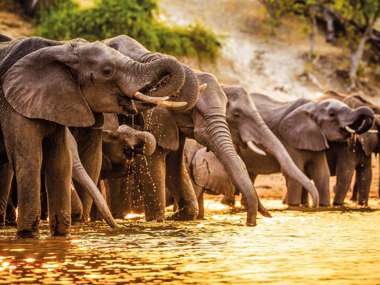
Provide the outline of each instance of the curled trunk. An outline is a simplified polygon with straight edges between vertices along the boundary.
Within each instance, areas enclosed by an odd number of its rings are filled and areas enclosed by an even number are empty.
[[[198,99],[199,93],[199,84],[196,76],[194,72],[190,68],[185,65],[182,65],[185,73],[185,80],[183,85],[179,91],[178,97],[173,98],[173,101],[183,102],[187,102],[187,105],[183,108],[177,110],[182,112],[188,110],[192,109],[196,104]],[[153,53],[147,52],[142,55],[140,53],[139,56],[133,57],[132,58],[139,61],[146,63],[151,63],[161,59],[166,58],[166,56],[158,53]]]
[[[166,57],[147,63],[142,63],[126,58],[121,58],[121,64],[120,68],[125,71],[122,75],[121,84],[120,84],[125,94],[134,93],[140,91],[154,97],[171,96],[176,95],[185,82],[185,73],[180,63],[176,60],[170,57]],[[132,70],[133,74],[133,77],[130,76]]]

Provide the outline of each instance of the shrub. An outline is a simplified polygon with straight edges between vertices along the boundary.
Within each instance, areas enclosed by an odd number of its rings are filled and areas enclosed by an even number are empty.
[[[177,56],[188,56],[211,60],[215,59],[220,49],[221,44],[215,33],[198,24],[184,27],[180,26],[176,26],[170,27],[157,20],[156,15],[158,9],[157,0],[98,0],[93,8],[86,9],[82,9],[75,3],[71,0],[59,1],[59,4],[41,12],[38,18],[38,24],[37,33],[44,37],[60,40],[66,40],[79,37],[91,40],[104,39],[122,34],[126,34],[134,38],[151,50],[167,53]]]

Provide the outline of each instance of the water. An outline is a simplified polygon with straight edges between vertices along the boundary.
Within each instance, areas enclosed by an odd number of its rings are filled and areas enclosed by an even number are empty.
[[[244,227],[245,213],[232,213],[214,202],[208,202],[207,220],[192,222],[175,222],[167,221],[163,224],[142,222],[140,219],[119,221],[123,228],[113,232],[101,222],[93,223],[83,226],[73,226],[71,239],[56,239],[48,238],[47,225],[43,223],[40,240],[17,240],[13,238],[15,229],[2,230],[0,241],[0,284],[17,283],[76,284],[113,284],[129,282],[140,283],[237,283],[246,284],[256,282],[272,284],[331,284],[333,279],[335,284],[380,284],[380,211],[324,211],[320,212],[272,211],[273,219],[260,218],[257,228]]]

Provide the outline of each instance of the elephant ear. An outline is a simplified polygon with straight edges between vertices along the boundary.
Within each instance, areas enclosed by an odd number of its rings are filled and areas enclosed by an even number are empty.
[[[167,150],[174,151],[179,148],[179,132],[176,121],[171,113],[167,110],[159,107],[154,108],[144,112],[144,130],[152,133],[156,139],[157,145]]]
[[[66,44],[42,48],[27,55],[18,60],[5,74],[2,79],[5,98],[15,111],[28,118],[33,119],[42,119],[58,123],[62,125],[76,127],[87,127],[95,124],[95,119],[90,108],[82,95],[79,84],[75,77],[74,72],[72,68],[79,66],[79,59],[75,52],[75,43],[68,43]]]
[[[279,131],[280,135],[285,142],[289,145],[296,148],[296,149],[314,151],[320,151],[328,149],[329,147],[327,140],[318,124],[315,121],[312,116],[312,111],[314,107],[314,103],[309,103],[301,106],[292,111],[285,116],[281,121],[279,125]]]

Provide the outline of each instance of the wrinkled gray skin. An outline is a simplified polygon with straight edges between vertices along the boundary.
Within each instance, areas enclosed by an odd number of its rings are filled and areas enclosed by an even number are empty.
[[[331,175],[336,177],[336,184],[334,189],[335,195],[333,201],[333,205],[339,206],[343,204],[348,191],[350,187],[354,172],[355,172],[355,181],[351,200],[357,201],[359,205],[367,206],[372,178],[372,153],[378,154],[380,151],[380,140],[379,136],[380,124],[380,108],[367,100],[358,95],[346,96],[331,91],[322,96],[319,100],[326,98],[333,98],[344,102],[349,106],[354,108],[366,106],[372,109],[376,115],[374,123],[371,129],[367,132],[360,135],[351,137],[347,142],[335,143],[330,143],[330,148],[327,152],[327,157],[330,169]]]
[[[28,38],[0,44],[0,75],[2,82],[2,92],[0,96],[0,122],[10,170],[16,169],[18,205],[17,236],[22,237],[33,237],[37,235],[41,209],[40,202],[41,171],[44,171],[46,179],[45,183],[48,194],[49,218],[51,235],[68,235],[71,222],[71,207],[70,190],[72,161],[67,141],[67,131],[64,126],[76,127],[78,131],[74,136],[78,144],[79,156],[85,167],[87,161],[81,155],[84,148],[82,142],[87,141],[99,148],[102,142],[96,127],[94,136],[81,136],[93,125],[97,126],[94,113],[110,112],[115,113],[129,113],[134,110],[132,99],[138,91],[153,85],[168,74],[173,80],[149,93],[153,96],[161,96],[160,90],[167,94],[175,93],[183,84],[184,76],[182,67],[173,59],[163,59],[150,64],[138,63],[99,42],[91,43],[81,40],[76,40],[65,43],[56,42],[40,38]]]
[[[367,108],[360,108],[353,110],[343,103],[335,100],[327,100],[317,103],[304,99],[300,99],[290,102],[282,102],[276,101],[265,95],[253,93],[249,95],[256,106],[263,119],[276,136],[280,139],[298,168],[314,181],[315,185],[318,190],[320,199],[320,206],[326,206],[330,204],[329,187],[329,171],[326,158],[325,151],[329,146],[329,141],[343,141],[351,135],[343,128],[348,125],[359,132],[363,132],[370,128],[373,118],[373,112]],[[245,98],[244,91],[236,89],[225,90],[229,99],[235,103],[228,105],[229,121],[238,123],[234,129],[240,131],[239,135],[240,139],[237,143],[238,152],[246,164],[253,182],[257,174],[268,174],[283,171],[287,180],[288,196],[288,205],[297,206],[301,204],[302,185],[287,173],[287,164],[281,166],[278,162],[270,153],[270,149],[264,148],[267,153],[266,157],[252,152],[245,144],[251,139],[261,147],[263,142],[254,140],[250,134],[250,126],[245,124],[248,120],[244,118],[244,109],[247,105],[246,101],[238,98]]]
[[[105,191],[113,216],[117,218],[124,218],[128,211],[132,209],[132,197],[135,193],[127,191],[133,187],[126,187],[123,183],[131,182],[124,178],[134,171],[138,171],[135,167],[134,159],[138,156],[144,156],[149,157],[155,152],[156,146],[156,139],[151,133],[144,131],[138,131],[126,125],[120,126],[116,116],[111,116],[107,114],[108,118],[106,119],[105,128],[103,132],[103,158],[101,176],[102,181]]]
[[[189,175],[186,170],[183,155],[184,142],[186,137],[194,138],[199,142],[214,151],[223,164],[235,186],[247,198],[247,225],[255,226],[258,208],[267,215],[266,211],[259,201],[244,164],[236,152],[232,142],[230,133],[226,119],[226,112],[227,98],[216,78],[209,73],[193,71],[183,64],[186,76],[185,83],[180,92],[179,98],[187,93],[193,95],[193,104],[190,104],[180,112],[171,112],[160,108],[156,108],[144,114],[144,129],[151,132],[156,137],[158,147],[151,157],[139,163],[143,169],[147,165],[146,173],[140,174],[145,176],[149,173],[153,183],[147,179],[140,179],[141,183],[140,188],[144,190],[145,212],[147,220],[163,220],[165,211],[165,188],[169,189],[179,205],[179,209],[172,218],[184,220],[196,218],[199,210],[196,198]],[[106,44],[140,62],[153,62],[163,55],[151,53],[137,42],[126,36],[120,36],[115,38],[107,40]],[[205,89],[199,96],[198,102],[197,99],[199,85],[208,84]]]
[[[309,191],[312,197],[313,205],[317,207],[319,203],[319,197],[317,189],[295,164],[287,151],[280,141],[272,132],[265,123],[261,117],[252,99],[242,87],[224,85],[223,89],[228,98],[227,111],[227,121],[230,127],[233,141],[238,151],[246,165],[250,176],[253,177],[256,175],[252,170],[252,164],[258,163],[253,159],[247,160],[242,154],[249,157],[251,151],[253,156],[258,155],[246,145],[250,143],[257,144],[263,147],[267,153],[271,154],[278,162],[284,173],[296,181]],[[196,187],[202,186],[209,191],[216,193],[225,193],[225,202],[232,204],[233,198],[235,191],[226,177],[224,168],[217,160],[212,152],[208,152],[204,149],[197,151],[191,162],[193,176]],[[203,212],[203,198],[201,193],[198,201]],[[200,217],[204,217],[201,213]]]

